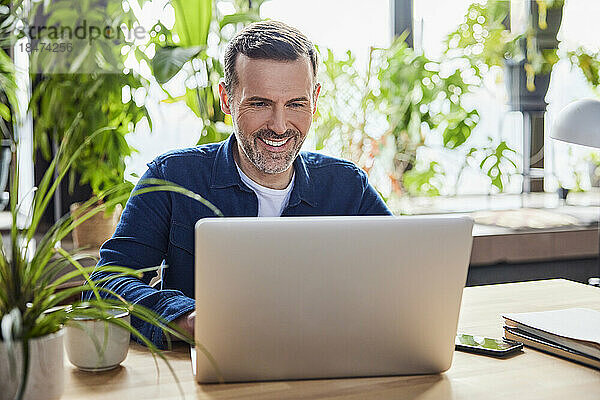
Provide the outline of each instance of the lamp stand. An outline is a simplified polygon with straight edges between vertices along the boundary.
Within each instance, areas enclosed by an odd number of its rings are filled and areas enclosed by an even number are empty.
[[[598,238],[599,236],[598,243],[599,243],[598,247],[599,253],[598,251],[597,264],[597,270],[598,274],[596,277],[592,277],[588,279],[588,284],[592,286],[599,287],[600,287],[600,216],[599,214],[598,227]],[[599,205],[600,207],[600,202]]]

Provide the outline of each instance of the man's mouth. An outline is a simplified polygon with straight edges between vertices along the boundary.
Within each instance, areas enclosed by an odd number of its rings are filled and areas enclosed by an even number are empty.
[[[292,137],[290,137],[283,139],[279,140],[275,140],[263,138],[259,138],[263,143],[267,145],[267,148],[272,149],[282,149],[282,147],[288,143],[291,138]]]

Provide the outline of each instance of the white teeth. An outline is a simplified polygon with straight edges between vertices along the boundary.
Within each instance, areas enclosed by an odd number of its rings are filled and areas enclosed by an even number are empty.
[[[289,139],[290,138],[286,139],[287,140],[277,142],[265,139],[263,139],[264,142],[269,145],[275,147],[279,147],[284,145]]]

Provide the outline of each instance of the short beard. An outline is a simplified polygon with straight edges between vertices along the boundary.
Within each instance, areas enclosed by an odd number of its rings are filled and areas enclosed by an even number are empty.
[[[282,135],[278,135],[274,131],[267,129],[261,129],[253,134],[249,141],[245,135],[239,133],[236,135],[246,156],[259,171],[268,174],[277,174],[286,171],[293,163],[298,154],[303,143],[300,139],[300,134],[297,130],[289,129]],[[275,139],[280,140],[285,138],[289,138],[294,141],[294,146],[289,152],[276,154],[276,156],[272,157],[273,153],[266,154],[258,150],[258,146],[255,142],[260,139]]]

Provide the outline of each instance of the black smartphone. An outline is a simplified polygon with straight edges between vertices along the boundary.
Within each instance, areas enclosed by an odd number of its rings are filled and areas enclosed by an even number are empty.
[[[461,351],[469,352],[486,355],[501,357],[521,350],[523,346],[523,343],[505,339],[497,339],[459,333],[456,337],[455,342],[455,349]]]

